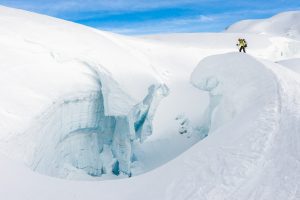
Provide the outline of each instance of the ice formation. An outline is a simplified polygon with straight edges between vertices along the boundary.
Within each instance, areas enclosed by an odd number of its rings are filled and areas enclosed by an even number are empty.
[[[85,94],[76,94],[73,98],[63,99],[54,103],[34,124],[23,136],[27,138],[29,134],[33,138],[37,138],[35,145],[32,149],[33,153],[28,163],[35,171],[52,176],[64,178],[77,178],[81,174],[87,174],[91,176],[101,176],[104,174],[113,174],[118,175],[121,173],[131,176],[131,162],[134,155],[132,144],[135,140],[142,141],[152,133],[152,121],[156,108],[163,97],[167,94],[168,90],[165,85],[152,85],[143,101],[133,106],[127,105],[129,112],[122,115],[106,115],[106,99],[102,91],[103,85],[99,77],[97,81],[99,89]],[[129,96],[123,95],[123,102],[130,101]],[[104,84],[117,85],[111,78],[110,81]]]
[[[264,100],[266,90],[259,90],[260,87],[271,88],[272,84],[274,88],[274,83],[270,77],[267,77],[264,68],[261,63],[258,62],[246,55],[240,55],[237,53],[229,53],[229,54],[213,56],[208,57],[202,60],[193,73],[191,79],[193,85],[200,89],[209,93],[210,100],[209,104],[204,113],[201,122],[200,131],[204,136],[229,122],[237,116],[252,106],[253,102],[256,102]],[[232,72],[239,75],[233,77]],[[222,60],[222,64],[220,64],[219,60]]]

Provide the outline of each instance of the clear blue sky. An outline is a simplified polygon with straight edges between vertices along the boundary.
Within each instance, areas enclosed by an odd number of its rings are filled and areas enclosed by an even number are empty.
[[[243,1],[239,0],[68,0],[0,0],[0,4],[6,6],[24,9],[68,20],[101,29],[126,34],[146,34],[172,32],[217,32],[222,31],[229,25],[237,21],[244,19],[253,19],[269,17],[280,12],[292,10],[300,10],[300,0],[247,0]]]

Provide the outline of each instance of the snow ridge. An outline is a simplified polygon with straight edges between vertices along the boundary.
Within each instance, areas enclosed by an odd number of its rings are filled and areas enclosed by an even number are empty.
[[[187,157],[186,161],[197,160],[195,163],[205,163],[204,166],[197,167],[197,171],[195,165],[190,164],[190,170],[193,169],[193,175],[187,176],[194,181],[193,189],[187,194],[183,193],[177,198],[198,199],[271,199],[279,200],[288,196],[291,199],[297,199],[300,193],[296,193],[298,185],[295,177],[298,177],[299,169],[298,164],[299,154],[295,153],[291,158],[288,152],[297,152],[298,145],[293,142],[291,146],[291,137],[295,137],[293,141],[298,141],[297,130],[299,130],[298,120],[299,111],[290,108],[298,108],[300,105],[293,105],[299,97],[298,87],[300,82],[298,76],[278,65],[265,61],[261,61],[260,67],[263,68],[264,73],[258,73],[253,79],[264,81],[259,83],[262,93],[251,93],[251,90],[242,87],[244,86],[249,87],[249,83],[245,82],[242,86],[239,83],[238,87],[244,88],[238,92],[250,92],[258,101],[250,100],[251,104],[246,105],[241,113],[236,113],[234,118],[215,130],[202,144],[211,150],[208,152],[202,152],[206,148],[199,146],[198,151],[193,157]],[[238,78],[245,79],[238,69],[232,70],[232,66],[237,66],[242,69],[251,77],[250,69],[246,70],[241,61],[247,60],[246,65],[256,68],[257,64],[252,66],[249,58],[242,58],[246,56],[234,55],[221,55],[206,59],[199,65],[192,79],[196,86],[202,87],[196,79],[200,77],[207,77],[207,73],[203,67],[205,66],[216,72],[216,76],[222,72],[222,65],[233,74],[238,74]],[[226,94],[233,94],[228,92],[228,84],[233,80],[225,81],[223,76],[224,85],[220,106],[225,103]],[[212,122],[224,114],[224,110],[217,107]],[[281,161],[284,157],[290,167],[292,166],[297,168],[287,168],[286,163]],[[219,57],[224,61],[218,64],[215,60]],[[235,99],[238,94],[235,94],[229,98]],[[174,190],[183,187],[180,183]],[[224,167],[220,168],[218,163],[222,163]],[[234,128],[235,124],[239,124],[239,128]],[[228,63],[231,58],[235,62]],[[192,177],[196,177],[202,181],[199,181]],[[187,182],[185,178],[180,182]],[[225,138],[234,138],[232,141]],[[212,181],[210,177],[216,177]],[[259,72],[255,68],[254,72]],[[254,101],[256,105],[251,105]],[[204,65],[210,62],[210,65]],[[289,180],[287,183],[283,180]],[[227,112],[234,108],[230,108]],[[202,173],[209,172],[209,174]]]
[[[298,40],[300,39],[300,26],[298,22],[299,22],[300,18],[300,12],[298,11],[290,11],[288,12],[284,12],[271,17],[267,19],[251,20],[244,20],[236,23],[230,26],[226,31],[227,32],[253,33],[266,34],[286,37]]]

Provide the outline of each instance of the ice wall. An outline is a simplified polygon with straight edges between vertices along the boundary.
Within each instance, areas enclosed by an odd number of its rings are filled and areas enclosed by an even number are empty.
[[[27,162],[33,170],[48,175],[62,178],[77,179],[84,179],[90,176],[98,177],[104,175],[110,176],[123,174],[131,177],[131,164],[134,153],[132,147],[133,142],[137,140],[142,142],[148,136],[152,134],[152,121],[156,108],[161,100],[168,92],[167,86],[161,85],[151,85],[147,94],[142,102],[136,104],[130,108],[128,113],[123,115],[107,115],[107,111],[105,105],[108,105],[107,100],[102,91],[104,84],[116,85],[110,78],[111,83],[107,82],[103,83],[98,79],[99,90],[95,91],[90,91],[84,94],[76,94],[72,96],[65,97],[55,103],[37,119],[33,125],[24,135],[31,138],[32,143],[27,154]],[[126,96],[122,96],[123,100],[127,101]]]

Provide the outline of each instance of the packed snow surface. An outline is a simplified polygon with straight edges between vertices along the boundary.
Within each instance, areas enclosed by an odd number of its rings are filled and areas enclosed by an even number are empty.
[[[292,35],[286,35],[286,25],[298,30],[299,22],[291,19],[298,16],[298,12],[285,13],[275,16],[273,21],[277,29],[264,34],[243,29],[243,21],[227,30],[235,33],[172,34],[137,37],[123,36],[97,30],[54,18],[0,6],[0,91],[2,95],[0,103],[0,196],[8,200],[29,199],[79,199],[178,200],[265,200],[300,199],[300,81],[299,71],[300,45],[296,31]],[[239,36],[248,40],[247,54],[238,53],[235,45]],[[263,30],[271,30],[269,26],[262,24]]]

